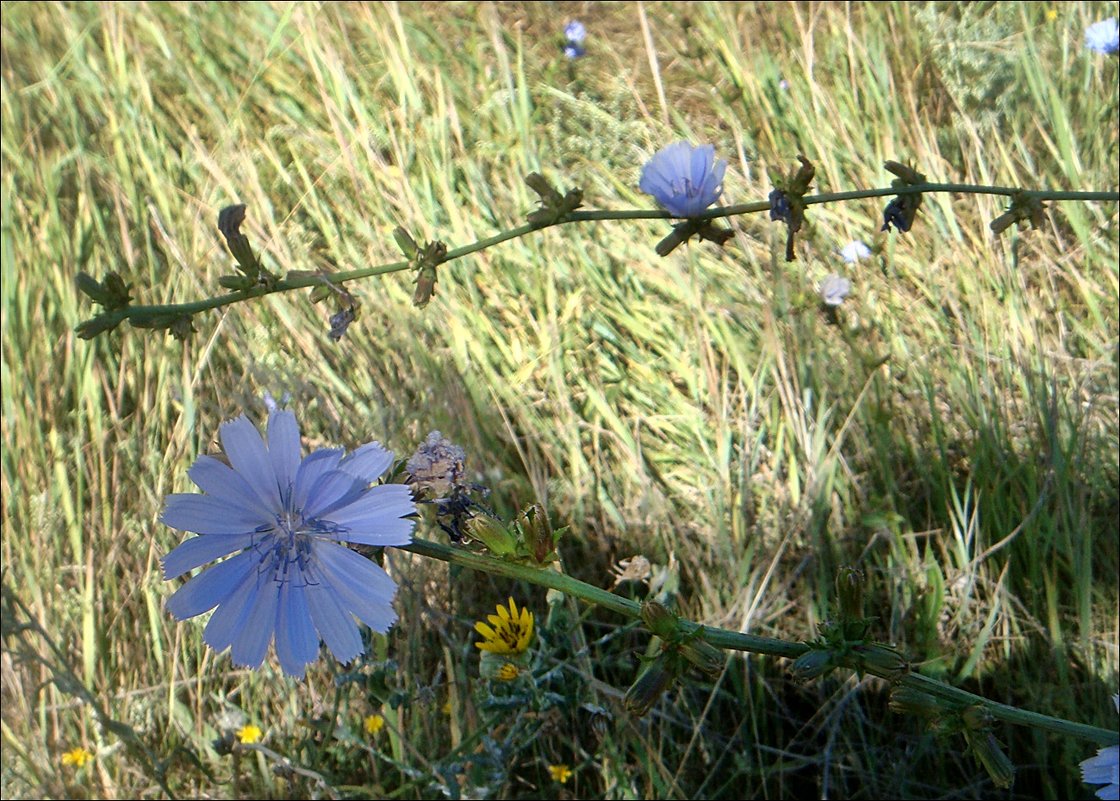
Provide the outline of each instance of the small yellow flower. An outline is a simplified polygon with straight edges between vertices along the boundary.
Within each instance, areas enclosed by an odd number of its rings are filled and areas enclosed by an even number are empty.
[[[378,734],[385,724],[385,720],[383,716],[375,713],[364,717],[364,726],[366,733],[372,736]]]
[[[262,730],[257,726],[253,724],[247,724],[237,731],[236,735],[241,744],[253,744],[257,742],[262,738],[263,734]]]
[[[520,667],[511,662],[505,662],[498,670],[496,676],[499,680],[506,681],[514,681],[521,673]]]
[[[453,709],[450,699],[442,705],[441,710],[443,714],[447,716],[451,716]]]
[[[1052,21],[1056,20],[1058,16],[1058,10],[1051,8],[1046,11],[1045,14],[1047,20]]]
[[[77,747],[63,754],[61,760],[63,765],[72,766],[81,768],[94,759],[94,754],[84,747]]]
[[[521,654],[527,650],[532,636],[534,617],[526,608],[519,611],[513,599],[509,597],[509,607],[497,606],[497,615],[489,615],[487,619],[490,625],[480,621],[475,624],[475,629],[484,639],[475,645],[483,650],[502,655],[510,655]]]
[[[553,780],[561,784],[565,783],[572,777],[573,773],[569,766],[565,764],[548,765],[549,772]]]

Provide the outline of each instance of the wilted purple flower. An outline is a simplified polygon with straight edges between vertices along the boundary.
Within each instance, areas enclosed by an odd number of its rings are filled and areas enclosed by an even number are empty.
[[[1101,784],[1106,785],[1096,790],[1096,796],[1104,801],[1120,799],[1120,747],[1115,745],[1099,749],[1096,756],[1083,760],[1080,764],[1083,782],[1090,784]],[[1112,700],[1120,712],[1120,695],[1114,695]]]
[[[410,477],[409,482],[420,493],[430,493],[437,497],[445,496],[460,485],[465,471],[466,452],[462,447],[455,445],[438,430],[431,431],[426,440],[407,461],[406,470]]]
[[[370,486],[393,462],[393,454],[374,441],[345,456],[343,449],[320,449],[301,459],[299,426],[291,411],[274,411],[269,415],[266,444],[254,425],[243,416],[223,424],[219,432],[227,461],[201,455],[187,473],[204,494],[171,494],[161,520],[171,527],[200,534],[184,542],[162,559],[164,579],[172,579],[214,559],[235,554],[190,579],[167,600],[166,609],[180,621],[217,607],[206,626],[203,639],[218,652],[231,646],[234,664],[259,667],[273,638],[281,667],[288,675],[303,676],[306,665],[318,657],[321,638],[340,662],[348,662],[364,651],[355,616],[375,631],[386,632],[397,618],[391,604],[397,587],[384,570],[345,545],[351,543],[381,546],[404,545],[410,541],[415,509],[408,486],[392,484]]]
[[[872,254],[870,250],[862,241],[854,240],[842,248],[839,252],[841,256],[846,263],[853,263],[857,262],[861,259],[869,257]]]
[[[1120,23],[1115,16],[1093,24],[1087,27],[1085,33],[1085,44],[1088,49],[1104,54],[1116,54],[1120,48]]]
[[[820,284],[820,295],[823,302],[826,306],[836,307],[840,306],[851,291],[851,284],[849,280],[837,274],[833,273],[828,275]]]
[[[888,231],[892,224],[899,232],[907,232],[911,229],[916,213],[922,202],[921,194],[910,194],[906,195],[900,195],[891,200],[884,210],[884,224],[880,230]]]
[[[725,160],[714,160],[714,145],[705,145],[693,148],[687,141],[680,141],[658,151],[643,167],[639,185],[641,191],[654,197],[660,205],[675,217],[685,218],[696,217],[719,198],[722,192],[722,182],[727,165]]]
[[[788,222],[791,218],[791,207],[785,193],[779,189],[773,189],[768,197],[770,204],[769,217],[771,221],[783,221]]]

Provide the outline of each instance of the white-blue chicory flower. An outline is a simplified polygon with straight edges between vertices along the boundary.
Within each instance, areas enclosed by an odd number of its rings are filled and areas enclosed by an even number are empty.
[[[194,576],[168,599],[166,607],[180,621],[216,608],[204,631],[204,641],[218,652],[230,647],[235,665],[260,666],[273,639],[281,668],[289,675],[303,676],[307,664],[318,658],[321,639],[340,662],[349,662],[364,650],[355,617],[377,632],[387,632],[397,618],[391,604],[397,587],[383,569],[349,548],[346,543],[381,546],[404,545],[411,541],[415,508],[407,485],[374,483],[393,463],[393,454],[374,441],[346,455],[343,449],[320,449],[302,458],[299,425],[291,411],[275,410],[268,416],[267,443],[244,415],[222,425],[219,432],[227,462],[203,454],[187,473],[204,494],[173,494],[168,496],[161,521],[174,528],[199,534],[175,548],[162,559],[164,579],[172,579],[222,556],[234,555]]]
[[[1120,746],[1115,745],[1099,749],[1095,757],[1088,758],[1080,763],[1083,783],[1092,784],[1101,784],[1106,785],[1096,790],[1096,796],[1104,801],[1118,801],[1120,797]],[[1113,700],[1118,712],[1120,712],[1120,695],[1114,695]]]
[[[666,147],[654,154],[642,169],[639,186],[642,192],[653,196],[661,206],[675,217],[684,218],[696,217],[718,200],[722,192],[722,183],[727,165],[725,160],[714,160],[715,149],[713,145],[694,147],[684,140]]]
[[[574,20],[567,23],[564,30],[565,37],[568,41],[576,44],[580,44],[584,42],[586,35],[586,29],[582,22]]]
[[[1120,23],[1115,16],[1095,23],[1087,27],[1085,33],[1085,44],[1088,49],[1104,54],[1116,54],[1120,49]]]
[[[862,241],[854,240],[843,247],[839,252],[841,256],[846,263],[854,263],[871,255],[871,250]]]
[[[820,285],[819,291],[823,303],[832,307],[839,307],[850,293],[851,289],[851,282],[845,277],[832,273],[825,277]]]

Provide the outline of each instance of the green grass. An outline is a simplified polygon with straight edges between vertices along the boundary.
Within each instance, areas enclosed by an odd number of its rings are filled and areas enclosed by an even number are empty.
[[[120,271],[141,303],[176,302],[212,294],[231,263],[214,226],[219,207],[246,202],[248,237],[273,270],[353,269],[397,260],[394,226],[457,246],[519,224],[535,202],[521,178],[534,169],[584,190],[588,208],[648,207],[637,177],[647,155],[678,137],[713,142],[729,163],[725,202],[765,199],[768,169],[787,170],[802,152],[816,165],[819,192],[888,185],[884,159],[910,160],[932,180],[1096,190],[1117,189],[1117,61],[1083,49],[1085,24],[1116,14],[1116,4],[644,4],[632,4],[162,5],[7,4],[2,23],[3,580],[66,655],[62,666],[36,634],[4,619],[2,788],[5,797],[159,797],[151,764],[101,727],[72,682],[150,748],[177,796],[326,796],[309,775],[275,776],[265,755],[222,756],[213,749],[223,711],[236,707],[267,732],[266,745],[345,795],[430,797],[438,795],[668,797],[1001,797],[957,738],[939,739],[887,710],[884,685],[842,676],[799,687],[779,660],[734,657],[718,683],[688,677],[649,718],[629,720],[620,704],[647,640],[616,617],[546,599],[543,591],[390,553],[402,622],[338,692],[325,659],[300,683],[285,681],[273,665],[247,672],[203,648],[198,623],[173,623],[157,562],[182,536],[157,522],[164,494],[190,490],[185,468],[213,444],[219,421],[288,391],[309,440],[354,446],[375,437],[406,456],[435,428],[468,450],[468,465],[504,515],[538,499],[568,531],[560,549],[567,572],[604,587],[617,560],[643,553],[683,612],[701,622],[794,639],[808,638],[825,615],[836,567],[857,562],[871,575],[876,631],[932,674],[1005,703],[1112,727],[1118,633],[1118,226],[1116,203],[1053,203],[1044,229],[991,237],[998,197],[929,195],[910,235],[878,234],[882,204],[874,200],[811,207],[794,263],[783,262],[784,233],[762,215],[740,218],[726,248],[694,244],[658,260],[662,221],[570,225],[528,236],[442,267],[435,300],[420,312],[403,274],[358,283],[363,315],[338,346],[326,339],[326,311],[294,293],[202,316],[189,343],[126,327],[87,343],[72,332],[93,310],[75,289],[75,274]],[[549,677],[509,711],[487,696],[470,625],[511,594],[537,613]],[[996,732],[1020,770],[1013,797],[1086,797],[1076,766],[1091,745],[1003,727]],[[831,325],[813,289],[832,270],[848,273],[855,291]],[[560,29],[573,16],[587,23],[589,56],[569,66],[559,54]],[[846,268],[835,251],[856,237],[873,246],[873,258]],[[61,753],[83,743],[98,755],[82,773],[59,765]],[[390,725],[373,741],[361,734],[361,717],[382,708]],[[545,766],[565,762],[577,773],[564,788],[551,782]]]

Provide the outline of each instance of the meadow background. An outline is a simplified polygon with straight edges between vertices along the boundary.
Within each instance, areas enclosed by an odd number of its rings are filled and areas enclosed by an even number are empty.
[[[790,639],[809,639],[826,612],[836,567],[855,563],[868,570],[874,629],[931,675],[1004,702],[1096,725],[1116,726],[1110,695],[1118,690],[1118,224],[1116,203],[1052,203],[1044,228],[993,238],[987,227],[1005,201],[985,195],[928,195],[911,234],[880,234],[880,200],[811,207],[794,263],[783,261],[784,229],[761,214],[735,218],[736,235],[723,249],[699,243],[656,258],[664,221],[585,223],[546,230],[443,266],[433,303],[415,310],[407,273],[355,283],[363,314],[338,345],[327,339],[326,311],[296,292],[200,316],[190,342],[126,327],[87,343],[72,332],[94,309],[76,290],[75,274],[120,271],[143,304],[213,295],[232,264],[214,224],[221,206],[247,203],[246,234],[272,270],[347,270],[398,260],[393,227],[458,246],[519,224],[536,200],[521,178],[532,170],[584,190],[587,208],[650,208],[637,177],[650,153],[680,138],[712,143],[729,163],[723,203],[765,199],[768,167],[786,171],[802,152],[817,166],[816,191],[888,186],[884,159],[910,160],[932,180],[1060,189],[1117,189],[1117,59],[1084,49],[1084,27],[1118,12],[1116,3],[646,3],[182,4],[4,3],[2,27],[3,737],[0,784],[4,797],[161,797],[152,763],[176,795],[196,797],[609,797],[1090,798],[1076,767],[1096,746],[1020,728],[996,728],[1019,772],[1012,791],[997,791],[958,738],[941,738],[888,710],[885,684],[844,674],[800,686],[780,659],[734,656],[718,681],[687,676],[646,719],[628,718],[620,703],[649,638],[615,615],[547,598],[544,590],[392,552],[401,621],[341,683],[325,658],[300,682],[284,679],[274,662],[249,672],[204,649],[199,622],[176,624],[161,608],[176,583],[162,581],[157,560],[183,538],[157,521],[164,495],[192,489],[185,471],[230,415],[265,416],[262,394],[289,395],[309,443],[353,446],[377,438],[404,458],[435,428],[466,449],[468,467],[501,515],[539,499],[566,533],[559,550],[568,574],[637,598],[660,591],[695,621]],[[473,623],[511,595],[537,615],[540,677],[523,695],[503,695],[480,677]],[[277,773],[268,753],[223,755],[211,744],[239,714],[265,731],[263,744],[301,770]],[[821,310],[815,285],[831,271],[849,276],[854,291],[833,320]],[[561,54],[563,24],[574,18],[587,25],[587,56],[570,62]],[[649,581],[617,581],[617,562],[641,554],[653,564]],[[837,250],[861,238],[873,256],[846,266]],[[80,770],[59,761],[78,745],[97,757]],[[388,725],[370,736],[361,720],[377,711]],[[115,732],[98,726],[94,704],[121,724]],[[566,784],[551,779],[548,764],[571,765]],[[443,539],[428,513],[416,535]],[[58,647],[30,628],[16,598]]]

